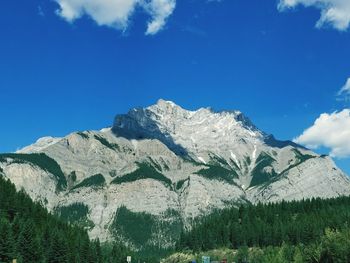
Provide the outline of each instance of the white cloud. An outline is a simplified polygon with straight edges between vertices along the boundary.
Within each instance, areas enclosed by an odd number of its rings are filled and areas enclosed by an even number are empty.
[[[128,26],[132,15],[137,7],[141,8],[144,11],[151,16],[151,20],[148,24],[146,34],[155,34],[164,28],[167,18],[173,13],[176,4],[176,0],[54,0],[59,4],[59,8],[56,13],[69,22],[72,22],[86,15],[93,19],[98,25],[111,27],[116,29],[125,30]]]
[[[152,19],[148,24],[146,34],[152,35],[156,33],[163,28],[166,22],[166,20],[173,12],[175,8],[176,4],[176,0],[153,0],[153,1],[148,4],[147,4],[146,8],[151,15],[152,15]]]
[[[344,109],[343,111],[331,113],[331,114],[324,113],[320,115],[312,126],[304,131],[302,135],[293,140],[295,142],[304,145],[309,148],[314,149],[321,147],[326,147],[330,149],[330,155],[333,157],[346,157],[350,156],[350,109]]]
[[[316,25],[319,28],[324,26],[329,25],[333,26],[336,30],[344,31],[348,29],[350,25],[350,0],[280,0],[279,5],[279,10],[284,10],[295,7],[299,5],[302,5],[306,7],[315,7],[321,11],[321,16]]]
[[[152,18],[147,24],[147,28],[145,34],[150,35],[154,35],[164,28],[168,18],[174,11],[176,4],[176,0],[54,0],[60,6],[56,13],[69,22],[73,22],[85,15],[93,19],[98,25],[111,27],[116,29],[123,30],[127,29],[134,11],[138,8],[143,11]],[[350,0],[279,0],[278,9],[282,11],[294,8],[300,5],[307,7],[314,7],[320,10],[321,16],[315,26],[322,27],[326,25],[330,25],[338,30],[345,31],[350,27]],[[206,0],[206,2],[220,2],[223,0]]]
[[[347,96],[350,95],[350,78],[348,78],[344,86],[339,90],[338,95],[341,96],[339,95],[343,95]]]

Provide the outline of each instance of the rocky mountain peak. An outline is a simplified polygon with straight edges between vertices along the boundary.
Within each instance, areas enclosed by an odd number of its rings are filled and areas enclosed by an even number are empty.
[[[185,223],[214,209],[219,209],[231,204],[266,202],[274,202],[315,197],[332,197],[350,194],[350,182],[347,176],[337,168],[330,158],[319,155],[288,141],[282,142],[256,128],[252,122],[239,111],[216,111],[210,108],[201,108],[197,110],[186,110],[170,101],[160,100],[155,104],[146,108],[134,108],[127,113],[116,116],[113,127],[97,131],[74,132],[62,138],[46,137],[14,154],[0,154],[0,174],[11,180],[18,189],[24,189],[33,199],[44,203],[50,211],[67,211],[73,215],[79,214],[82,206],[86,208],[77,220],[89,227],[90,236],[105,241],[119,236],[128,241],[129,235],[123,236],[125,230],[135,231],[133,226],[122,224],[139,217],[137,213],[147,213],[154,221],[152,228],[158,226],[177,227],[176,230],[164,229],[165,233],[181,233],[181,223]],[[146,237],[148,245],[158,241],[158,234]],[[164,247],[172,245],[172,238],[164,234]],[[137,246],[137,240],[130,240]]]
[[[126,114],[116,116],[112,131],[118,136],[124,137],[128,139],[158,139],[178,154],[189,155],[195,159],[207,159],[199,154],[205,152],[203,156],[207,156],[209,150],[219,155],[223,151],[228,152],[236,149],[237,147],[244,148],[239,142],[242,141],[249,141],[253,144],[261,144],[266,135],[261,131],[244,115],[239,111],[215,111],[210,108],[203,108],[193,111],[184,109],[173,102],[160,99],[157,103],[146,108],[134,108]],[[243,152],[249,152],[253,151],[252,145],[248,145]]]

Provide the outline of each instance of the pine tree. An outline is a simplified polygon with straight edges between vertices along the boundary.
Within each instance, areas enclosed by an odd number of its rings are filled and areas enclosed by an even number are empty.
[[[17,247],[20,254],[22,258],[25,263],[37,263],[42,261],[43,260],[43,256],[42,249],[37,231],[35,225],[32,220],[28,219],[29,220],[25,221],[21,227],[21,230],[19,234]]]
[[[8,262],[15,258],[16,257],[15,246],[15,240],[14,242],[11,226],[9,222],[4,218],[0,218],[0,262]]]
[[[114,243],[112,249],[110,256],[109,262],[112,263],[124,263],[126,262],[126,258],[129,254],[127,250],[122,244],[118,243]]]
[[[69,249],[66,240],[58,230],[55,230],[51,233],[50,238],[50,244],[48,250],[48,261],[51,263],[64,263],[68,262],[68,251]]]

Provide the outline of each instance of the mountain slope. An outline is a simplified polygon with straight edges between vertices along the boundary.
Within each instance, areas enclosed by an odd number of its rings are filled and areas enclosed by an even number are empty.
[[[39,204],[34,202],[22,191],[16,192],[15,186],[9,181],[4,179],[0,171],[0,262],[12,262],[13,258],[20,262],[98,262],[102,262],[101,248],[99,241],[90,241],[87,232],[76,226],[70,225],[48,213],[46,209]]]
[[[88,225],[90,236],[106,240],[123,236],[127,230],[116,227],[116,219],[121,208],[129,212],[125,214],[137,218],[146,216],[153,225],[145,245],[150,246],[157,246],[160,240],[164,241],[162,246],[168,247],[173,244],[179,231],[173,231],[171,225],[162,222],[177,222],[176,225],[188,225],[193,219],[210,211],[215,208],[223,208],[230,204],[251,203],[298,199],[313,197],[333,197],[350,194],[350,183],[348,177],[338,169],[329,157],[321,156],[291,142],[279,141],[255,127],[248,118],[238,111],[230,111],[216,112],[210,109],[203,108],[196,111],[188,111],[171,102],[159,100],[158,103],[147,108],[136,108],[125,114],[116,116],[113,127],[97,131],[76,132],[62,138],[46,137],[14,154],[0,155],[0,170],[19,188],[24,188],[33,199],[40,200],[52,211],[59,208],[68,207],[77,202],[85,204],[88,208]],[[138,248],[137,240],[127,240]],[[50,168],[42,164],[51,163]]]

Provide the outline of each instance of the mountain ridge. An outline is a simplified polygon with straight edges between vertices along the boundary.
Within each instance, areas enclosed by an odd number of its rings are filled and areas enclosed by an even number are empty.
[[[188,111],[172,102],[160,100],[156,104],[146,108],[134,108],[126,114],[117,115],[112,127],[96,131],[74,132],[62,138],[43,137],[32,145],[23,148],[13,155],[0,155],[0,167],[4,174],[8,178],[19,188],[23,188],[35,200],[39,200],[51,211],[64,207],[68,207],[77,202],[82,203],[88,207],[89,233],[92,238],[98,237],[103,241],[117,238],[126,239],[130,226],[118,226],[116,231],[115,219],[119,218],[120,222],[127,222],[118,216],[120,210],[129,218],[140,218],[136,215],[145,213],[150,215],[155,226],[148,234],[146,245],[153,246],[162,238],[166,247],[171,246],[175,240],[176,232],[161,222],[176,222],[174,226],[189,226],[192,220],[215,209],[225,208],[229,205],[244,203],[274,202],[315,197],[327,198],[350,194],[350,180],[334,163],[331,158],[319,155],[292,142],[277,141],[273,136],[260,130],[246,117],[239,111],[216,111],[206,108],[201,108],[195,111]],[[62,171],[67,186],[58,190],[57,174],[40,163],[31,161],[35,154],[41,154],[43,158],[54,160]],[[29,155],[32,159],[21,159],[20,154]],[[129,212],[119,209],[124,206]]]

